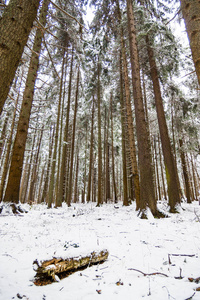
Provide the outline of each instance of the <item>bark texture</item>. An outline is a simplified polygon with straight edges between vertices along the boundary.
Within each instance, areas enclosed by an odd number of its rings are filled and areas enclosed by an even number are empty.
[[[178,175],[176,171],[175,162],[169,137],[168,131],[162,99],[160,86],[157,67],[156,62],[154,56],[154,52],[152,47],[150,43],[148,35],[146,37],[147,48],[150,67],[150,71],[151,77],[153,84],[154,95],[155,99],[157,115],[160,134],[163,154],[164,158],[166,174],[168,190],[169,203],[171,211],[173,212],[177,203],[180,203]]]
[[[9,92],[9,90],[14,78],[16,70],[20,62],[21,57],[25,46],[27,42],[32,26],[37,14],[37,10],[39,6],[40,0],[11,0],[8,5],[5,9],[1,19],[0,17],[0,79],[0,115]]]
[[[131,60],[132,80],[134,100],[136,123],[136,129],[138,145],[138,158],[140,174],[140,207],[141,211],[145,211],[147,204],[155,216],[157,214],[157,210],[156,203],[153,171],[151,153],[150,139],[145,118],[145,114],[141,87],[140,70],[138,51],[137,47],[136,34],[135,24],[133,12],[132,2],[131,0],[127,0],[127,11],[129,31],[129,37]]]
[[[43,32],[38,28],[36,32],[33,48],[33,50],[28,73],[26,83],[21,110],[19,119],[17,131],[13,148],[13,152],[8,182],[6,191],[4,201],[18,203],[19,201],[19,197],[20,183],[22,172],[23,163],[25,148],[28,131],[30,117],[33,99],[34,93],[35,82],[37,77],[37,73],[39,66],[39,55],[36,53],[40,53],[43,35]],[[44,26],[46,22],[46,17],[48,8],[49,0],[45,0],[41,9],[40,18],[40,23]]]
[[[200,84],[200,46],[199,48],[200,42],[200,1],[198,0],[180,0],[181,4],[181,7],[182,11],[189,40],[193,59],[197,76],[199,84]]]

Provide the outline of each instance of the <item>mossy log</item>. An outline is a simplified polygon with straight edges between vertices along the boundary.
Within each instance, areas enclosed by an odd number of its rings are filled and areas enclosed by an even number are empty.
[[[33,262],[34,266],[34,270],[36,271],[36,276],[37,280],[40,279],[48,278],[50,277],[55,283],[55,281],[59,281],[59,274],[62,275],[60,274],[72,271],[71,272],[75,271],[84,267],[90,266],[95,264],[104,262],[108,257],[108,253],[109,254],[107,250],[103,250],[98,252],[94,251],[88,255],[84,256],[80,256],[68,258],[54,258],[50,260],[46,260],[39,263],[37,259]]]

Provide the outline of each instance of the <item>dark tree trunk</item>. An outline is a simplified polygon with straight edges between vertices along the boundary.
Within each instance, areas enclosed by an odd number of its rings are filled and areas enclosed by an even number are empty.
[[[3,13],[2,18],[0,18],[0,79],[0,115],[9,92],[10,87],[12,83],[23,52],[26,44],[34,21],[36,17],[40,1],[38,0],[11,0],[8,5],[5,9]]]
[[[140,210],[145,213],[146,207],[149,206],[153,215],[157,215],[157,208],[155,195],[154,176],[151,153],[150,139],[145,118],[145,114],[142,95],[140,73],[139,59],[137,46],[136,35],[136,31],[132,4],[132,0],[127,0],[127,11],[129,31],[130,52],[131,56],[131,61],[132,79],[134,100],[136,121],[136,127],[138,146],[138,155],[140,175],[140,189],[141,193],[140,200]],[[146,217],[142,213],[142,217]]]
[[[200,17],[200,1],[198,0],[180,0],[181,4],[182,13],[185,21],[185,24],[190,44],[191,52],[192,50],[192,55],[198,80],[198,81],[200,85],[200,46],[199,48],[200,42],[200,20],[199,15]]]
[[[177,204],[180,203],[179,188],[179,181],[177,180],[178,176],[177,171],[175,166],[175,162],[170,141],[168,131],[164,110],[161,93],[159,80],[156,62],[154,58],[154,54],[153,49],[150,44],[148,35],[147,34],[146,39],[150,68],[151,80],[152,78],[155,99],[159,128],[163,153],[165,165],[168,190],[169,203],[171,212],[174,212]]]
[[[28,72],[21,110],[18,125],[17,131],[13,148],[10,171],[9,175],[8,182],[5,194],[4,201],[18,203],[19,201],[19,197],[20,183],[22,171],[24,155],[25,148],[28,131],[30,117],[33,99],[34,93],[35,82],[37,77],[37,73],[39,66],[39,57],[38,53],[40,53],[42,41],[43,33],[39,27],[36,32],[33,48],[33,50]],[[40,23],[44,26],[46,22],[46,17],[48,8],[49,0],[45,0],[41,9],[40,16]],[[28,7],[31,5],[27,3]],[[20,5],[20,1],[19,1],[18,5]],[[34,1],[30,1],[31,4]],[[26,1],[21,1],[22,2],[28,2]]]

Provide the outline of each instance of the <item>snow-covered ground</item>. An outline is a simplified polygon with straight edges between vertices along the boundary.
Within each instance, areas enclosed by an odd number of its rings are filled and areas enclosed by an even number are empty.
[[[95,204],[76,204],[69,208],[64,204],[63,208],[47,210],[45,205],[35,205],[31,207],[25,207],[30,211],[26,214],[18,215],[7,215],[5,210],[0,216],[0,300],[20,299],[41,300],[75,300],[116,299],[136,300],[140,299],[159,300],[171,300],[200,299],[200,292],[195,291],[200,285],[189,281],[188,277],[196,278],[200,276],[200,207],[196,201],[192,204],[182,204],[182,208],[179,214],[174,214],[164,219],[155,219],[150,215],[148,220],[139,219],[135,210],[135,206],[125,207],[121,205],[106,204],[99,208],[95,207]],[[93,266],[75,273],[60,281],[44,286],[35,286],[33,282],[35,272],[33,268],[33,261],[63,256],[68,257],[87,254],[96,249],[108,249],[109,255],[107,261],[102,264]],[[148,273],[165,273],[168,277],[161,274],[146,276],[137,271]],[[181,275],[182,279],[175,279]],[[176,256],[170,254],[181,254]]]

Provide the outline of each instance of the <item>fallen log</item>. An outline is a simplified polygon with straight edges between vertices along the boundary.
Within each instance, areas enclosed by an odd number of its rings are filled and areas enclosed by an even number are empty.
[[[38,285],[42,285],[42,281],[47,282],[43,284],[47,284],[51,282],[55,282],[60,280],[60,276],[61,277],[63,278],[68,276],[69,272],[74,272],[85,267],[88,267],[92,265],[104,262],[108,257],[109,254],[107,250],[102,250],[98,252],[94,251],[88,255],[84,256],[80,256],[67,258],[57,258],[55,257],[49,260],[40,261],[36,260],[33,262],[34,268],[36,272],[35,279],[35,284]],[[66,276],[63,276],[64,272]],[[46,280],[50,279],[50,282]]]

